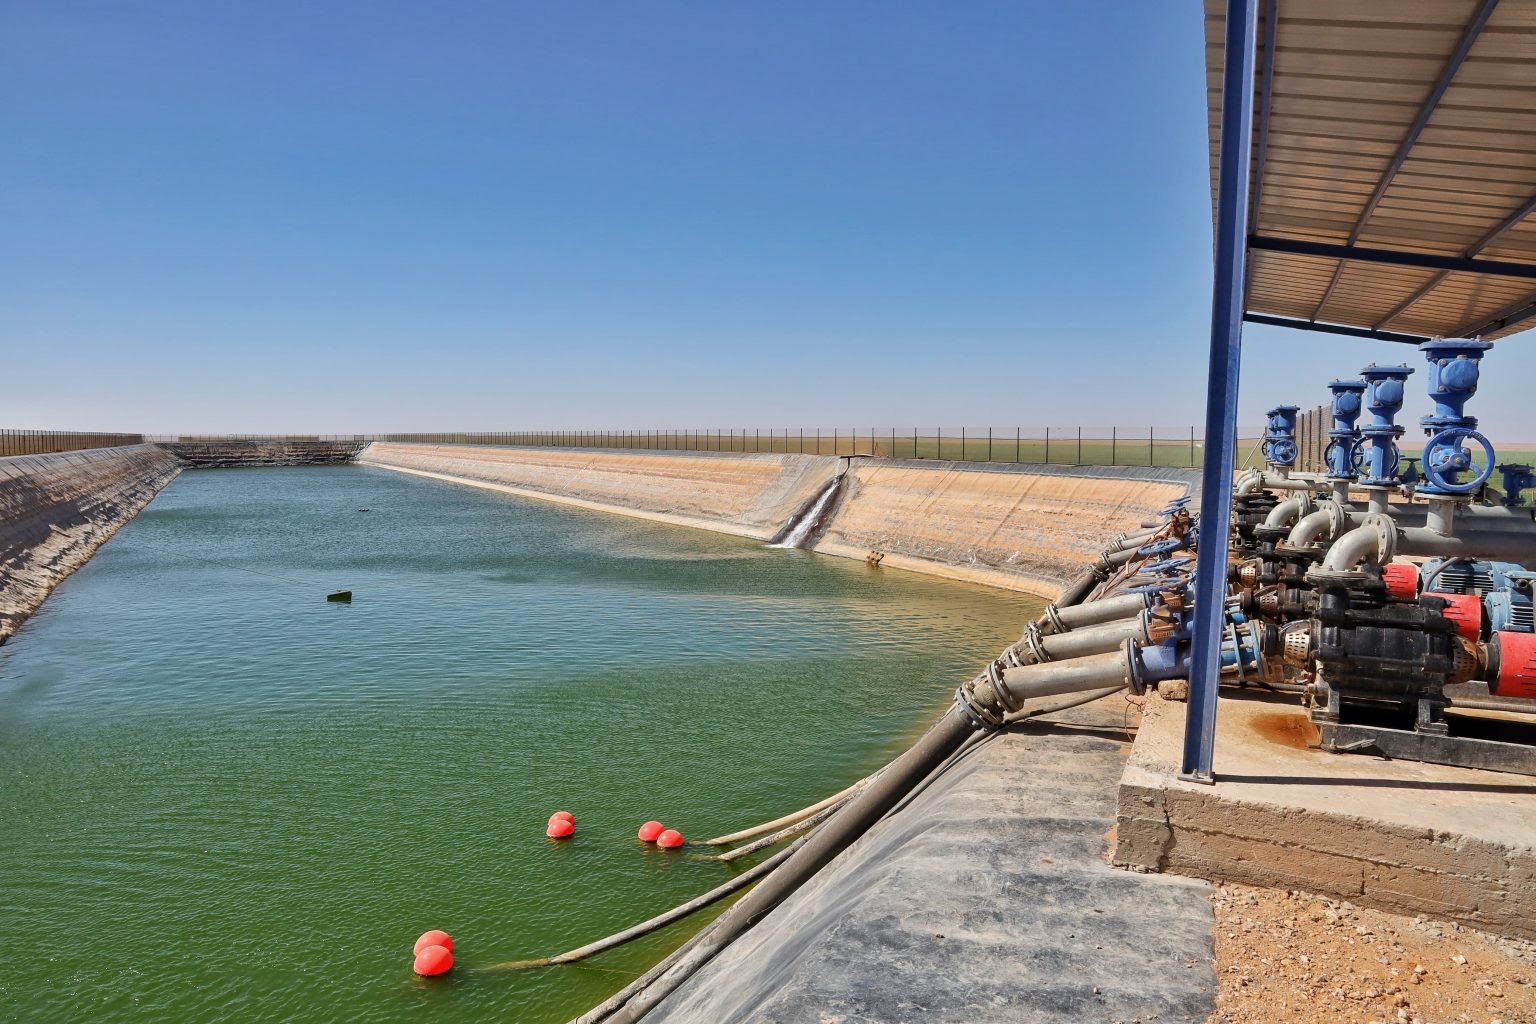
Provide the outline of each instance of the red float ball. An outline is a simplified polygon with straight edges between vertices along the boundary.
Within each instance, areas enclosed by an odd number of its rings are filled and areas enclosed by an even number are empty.
[[[568,821],[574,824],[575,820],[574,816],[570,811],[561,810],[556,812],[552,815],[550,820],[552,821],[558,818]]]
[[[453,957],[450,950],[440,945],[428,945],[416,954],[413,969],[416,974],[423,976],[433,976],[443,974],[453,967]]]
[[[642,841],[649,843],[656,842],[659,836],[665,831],[665,827],[662,823],[652,820],[645,823],[638,829],[638,838]]]
[[[674,829],[666,829],[660,833],[656,840],[658,846],[665,849],[671,849],[680,847],[685,844],[685,840],[682,834]]]
[[[575,826],[569,819],[561,818],[552,818],[548,824],[546,831],[546,835],[552,838],[567,838],[573,835],[575,831]]]
[[[453,938],[443,930],[434,929],[425,932],[417,939],[413,947],[413,955],[418,955],[428,946],[438,945],[450,951],[453,947]]]

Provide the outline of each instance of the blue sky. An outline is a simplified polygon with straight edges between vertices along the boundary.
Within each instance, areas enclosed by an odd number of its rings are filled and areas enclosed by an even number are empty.
[[[1201,422],[1211,277],[1200,5],[983,3],[294,3],[12,2],[0,9],[0,336],[8,371],[2,425],[162,431],[364,431],[680,425],[1186,425]],[[1321,402],[1326,380],[1376,360],[1421,362],[1416,352],[1373,343],[1251,328],[1245,359],[1244,421],[1279,401]],[[1474,411],[1492,436],[1536,440],[1536,413],[1516,388],[1536,377],[1536,344],[1524,337],[1497,350]]]

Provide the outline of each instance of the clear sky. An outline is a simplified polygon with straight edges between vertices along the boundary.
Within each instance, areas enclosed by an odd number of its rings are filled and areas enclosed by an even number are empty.
[[[461,430],[542,426],[1161,425],[1184,427],[1202,420],[1211,277],[1201,9],[1198,3],[684,2],[102,2],[10,0],[0,7],[0,343],[6,371],[0,426],[194,432]],[[1244,422],[1278,401],[1322,402],[1325,381],[1375,360],[1422,362],[1409,348],[1250,328],[1244,368]],[[1473,410],[1496,439],[1536,440],[1536,339],[1522,336],[1496,350]]]

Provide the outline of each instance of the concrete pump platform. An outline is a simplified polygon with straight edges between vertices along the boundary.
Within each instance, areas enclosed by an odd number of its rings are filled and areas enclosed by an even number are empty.
[[[1315,730],[1296,698],[1222,693],[1218,720],[1213,787],[1178,779],[1186,706],[1152,696],[1120,783],[1115,862],[1122,866],[1330,895],[1386,911],[1446,919],[1507,936],[1536,939],[1536,778],[1353,754],[1332,754],[1309,746]]]

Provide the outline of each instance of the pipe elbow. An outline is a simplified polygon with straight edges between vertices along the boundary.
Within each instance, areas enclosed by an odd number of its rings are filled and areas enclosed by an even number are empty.
[[[1305,512],[1309,513],[1315,505],[1310,495],[1301,493],[1280,503],[1268,514],[1263,525],[1272,528],[1283,528],[1292,526]]]
[[[1330,527],[1330,514],[1325,510],[1319,510],[1301,518],[1293,528],[1287,539],[1287,545],[1294,547],[1305,547],[1314,544]]]
[[[1375,564],[1387,564],[1396,554],[1397,529],[1389,517],[1379,514],[1367,514],[1358,528],[1346,533],[1332,544],[1320,568],[1325,573],[1351,573],[1358,569],[1362,562],[1370,561]]]

